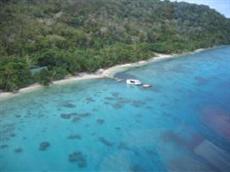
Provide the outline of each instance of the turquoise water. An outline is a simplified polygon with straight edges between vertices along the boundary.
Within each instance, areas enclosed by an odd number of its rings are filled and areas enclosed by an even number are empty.
[[[227,171],[230,167],[230,54],[230,47],[226,46],[211,50],[154,63],[115,75],[123,79],[132,77],[153,85],[151,89],[144,89],[140,87],[129,87],[124,82],[120,82],[110,79],[103,79],[86,81],[60,86],[54,86],[23,95],[0,102],[0,172],[19,171],[122,171],[187,172]]]

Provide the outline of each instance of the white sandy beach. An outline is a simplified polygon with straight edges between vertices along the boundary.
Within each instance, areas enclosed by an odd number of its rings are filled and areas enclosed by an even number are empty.
[[[199,49],[192,52],[181,54],[155,54],[158,56],[153,57],[148,60],[144,61],[140,61],[135,63],[130,63],[119,65],[114,66],[106,69],[100,69],[96,72],[91,74],[87,73],[81,73],[77,76],[65,77],[67,78],[60,80],[51,82],[55,85],[58,84],[66,84],[78,81],[85,80],[93,79],[106,78],[113,78],[113,77],[116,73],[124,71],[130,68],[141,66],[148,64],[148,63],[160,61],[165,59],[174,58],[178,56],[194,53],[199,52],[204,50],[206,49]],[[13,97],[18,96],[22,94],[34,91],[40,89],[44,88],[45,87],[39,84],[33,84],[29,86],[21,89],[16,92],[17,93],[8,92],[4,92],[0,93],[0,100],[4,100]]]

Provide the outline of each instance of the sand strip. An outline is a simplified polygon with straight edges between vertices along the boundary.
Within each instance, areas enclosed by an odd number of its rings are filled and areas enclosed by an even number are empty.
[[[148,60],[136,62],[137,63],[130,63],[118,65],[105,69],[100,69],[96,72],[92,74],[86,73],[81,73],[76,76],[67,77],[64,79],[56,81],[54,81],[51,83],[55,85],[58,84],[66,84],[78,81],[85,80],[95,79],[104,78],[113,78],[116,73],[125,71],[131,68],[136,67],[142,66],[150,63],[159,61],[172,58],[179,57],[179,56],[191,54],[199,52],[206,50],[207,49],[199,49],[192,52],[181,54],[156,54],[156,56]],[[15,93],[9,92],[4,92],[0,93],[0,100],[3,100],[20,95],[24,93],[28,93],[36,90],[44,88],[45,87],[39,84],[34,84],[24,88],[23,88],[19,90]]]

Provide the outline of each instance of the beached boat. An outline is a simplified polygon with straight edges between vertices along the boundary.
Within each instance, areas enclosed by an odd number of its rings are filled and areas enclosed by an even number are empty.
[[[136,79],[127,79],[126,82],[128,85],[138,85],[136,86],[142,85],[141,81],[140,81]]]

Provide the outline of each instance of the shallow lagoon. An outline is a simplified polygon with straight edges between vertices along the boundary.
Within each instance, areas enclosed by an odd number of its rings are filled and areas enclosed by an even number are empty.
[[[209,171],[225,171],[230,168],[230,55],[230,47],[226,46],[174,59],[165,60],[116,74],[116,76],[122,78],[133,77],[152,84],[153,88],[147,89],[126,86],[125,82],[120,82],[110,79],[102,79],[79,82],[61,86],[57,85],[13,98],[0,102],[0,171],[136,171],[174,172]]]

